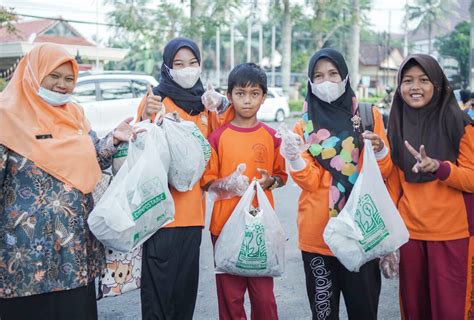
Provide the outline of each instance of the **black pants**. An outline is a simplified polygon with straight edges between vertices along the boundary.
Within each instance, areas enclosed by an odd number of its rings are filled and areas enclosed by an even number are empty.
[[[148,320],[152,319],[167,320],[183,320],[192,319],[196,302],[199,276],[199,258],[202,235],[202,227],[177,227],[161,229],[145,242],[143,249],[143,259],[141,285],[142,318]]]
[[[95,286],[94,282],[90,282],[88,286],[73,289],[30,296],[6,299],[0,299],[0,320],[29,320],[33,319],[56,320],[61,320],[65,319],[72,320],[93,320],[97,319],[97,310]]]
[[[359,272],[350,272],[339,262],[337,258],[303,251],[302,254],[304,267],[306,278],[306,286],[313,319],[339,319],[339,310],[340,294],[342,291],[349,319],[357,320],[361,319],[366,320],[377,319],[378,302],[381,289],[381,277],[377,259],[371,261],[362,266]]]

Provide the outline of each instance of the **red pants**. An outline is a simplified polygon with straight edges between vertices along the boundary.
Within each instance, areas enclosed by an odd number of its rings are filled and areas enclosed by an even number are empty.
[[[454,320],[461,320],[467,318],[468,303],[467,292],[471,289],[470,282],[468,288],[468,275],[470,275],[469,242],[469,238],[447,241],[431,241],[411,240],[400,248],[400,288],[403,319],[415,320],[424,319],[443,320],[447,319]]]
[[[273,277],[246,277],[227,274],[216,274],[216,280],[219,314],[219,320],[240,320],[247,319],[244,307],[244,296],[247,289],[249,294],[251,309],[251,320],[274,320],[278,319],[276,302],[273,290]],[[211,235],[213,246],[218,238]]]
[[[273,290],[273,278],[269,277],[245,277],[226,274],[216,274],[217,296],[218,296],[219,320],[236,320],[247,319],[244,307],[244,299],[245,291],[248,289],[251,307],[251,319],[260,320],[271,320],[278,319],[276,302]]]

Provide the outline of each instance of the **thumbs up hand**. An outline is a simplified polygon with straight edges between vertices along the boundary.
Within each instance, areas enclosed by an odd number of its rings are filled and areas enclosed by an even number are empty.
[[[228,176],[223,178],[212,181],[209,186],[207,191],[208,191],[210,196],[214,201],[219,200],[229,199],[238,196],[242,196],[245,192],[249,185],[249,178],[242,173],[246,170],[246,163],[242,163],[237,166],[235,171]]]
[[[213,112],[217,112],[219,107],[223,104],[224,99],[226,100],[225,96],[215,91],[212,85],[213,84],[208,83],[207,88],[207,89],[204,93],[201,98],[201,100],[205,108],[209,111]]]
[[[146,101],[145,109],[143,113],[142,118],[143,120],[150,119],[161,111],[163,107],[162,102],[162,98],[159,96],[154,95],[151,85],[148,85]]]

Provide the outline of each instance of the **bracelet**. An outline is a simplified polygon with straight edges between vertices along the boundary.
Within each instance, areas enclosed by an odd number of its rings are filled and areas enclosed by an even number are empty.
[[[272,185],[269,186],[268,189],[269,190],[271,191],[275,189],[279,186],[279,182],[277,178],[273,176],[271,177],[274,179],[274,183],[273,181]]]
[[[224,113],[228,108],[231,104],[227,97],[223,96],[222,95],[222,99],[221,103],[217,108],[217,113],[220,114]]]

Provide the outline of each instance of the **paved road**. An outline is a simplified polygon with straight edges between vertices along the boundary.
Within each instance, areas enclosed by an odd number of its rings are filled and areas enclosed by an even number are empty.
[[[275,191],[275,204],[277,213],[289,239],[286,246],[286,270],[283,276],[275,279],[275,292],[280,320],[304,319],[311,319],[311,315],[305,289],[304,275],[300,252],[297,247],[297,236],[296,219],[297,201],[300,190],[290,179],[286,186]],[[200,278],[199,288],[194,319],[199,320],[208,320],[217,319],[217,299],[213,269],[212,248],[208,227],[212,203],[208,203],[208,210],[206,227],[203,231],[203,239],[201,249]],[[104,299],[98,302],[99,312],[99,319],[140,319],[140,306],[139,291],[134,291],[119,297]],[[396,280],[383,280],[382,291],[379,306],[379,319],[400,319],[398,303],[398,284]],[[343,302],[341,300],[341,319],[347,319]],[[249,310],[248,298],[246,298],[246,310]],[[290,120],[290,127],[295,122]]]

